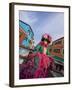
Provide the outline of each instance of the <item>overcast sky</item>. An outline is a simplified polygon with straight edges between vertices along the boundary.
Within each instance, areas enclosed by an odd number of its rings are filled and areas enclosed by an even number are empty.
[[[36,45],[39,41],[40,42],[42,34],[47,33],[51,35],[52,37],[52,41],[53,41],[59,38],[64,36],[64,13],[62,12],[39,12],[35,11],[37,12],[31,11],[19,11],[19,19],[26,23],[30,25],[34,33],[34,37],[35,43]]]

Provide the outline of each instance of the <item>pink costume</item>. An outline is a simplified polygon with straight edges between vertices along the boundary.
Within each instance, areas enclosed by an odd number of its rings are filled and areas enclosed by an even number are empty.
[[[20,66],[21,70],[20,71],[20,79],[33,78],[45,78],[53,75],[50,74],[50,70],[52,70],[54,63],[54,61],[52,57],[48,56],[49,54],[50,56],[48,49],[48,45],[51,41],[51,37],[47,34],[44,34],[42,37],[42,39],[40,43],[36,46],[33,53],[28,55],[28,59],[27,62],[21,65]],[[46,55],[43,51],[45,46],[46,50]],[[47,43],[44,43],[45,40]]]

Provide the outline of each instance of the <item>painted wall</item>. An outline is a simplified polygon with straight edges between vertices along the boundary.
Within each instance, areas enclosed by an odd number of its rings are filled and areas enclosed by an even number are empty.
[[[51,55],[56,56],[57,56],[63,59],[64,57],[63,51],[64,49],[64,37],[61,38],[57,40],[53,41],[52,45],[50,47],[50,51]]]
[[[19,20],[19,26],[20,30],[19,28],[20,35],[19,39],[20,41],[20,45],[22,45],[26,47],[31,48],[34,46],[34,34],[31,28],[31,26],[26,23],[22,22],[24,21]]]

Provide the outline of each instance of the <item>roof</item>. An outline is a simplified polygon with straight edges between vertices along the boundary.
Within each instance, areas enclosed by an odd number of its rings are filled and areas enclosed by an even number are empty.
[[[59,40],[64,39],[64,37],[62,37],[58,39],[53,41],[52,43],[53,43]]]
[[[24,29],[26,33],[28,29],[30,31],[31,31],[34,37],[34,34],[30,25],[20,20],[19,21],[19,25],[21,29],[22,27],[23,31]]]

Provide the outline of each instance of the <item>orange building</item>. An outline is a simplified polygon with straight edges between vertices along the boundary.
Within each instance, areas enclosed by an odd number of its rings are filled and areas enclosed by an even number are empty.
[[[20,27],[19,30],[19,43],[20,45],[25,38],[27,36],[25,32],[24,33],[24,29],[23,31]]]

